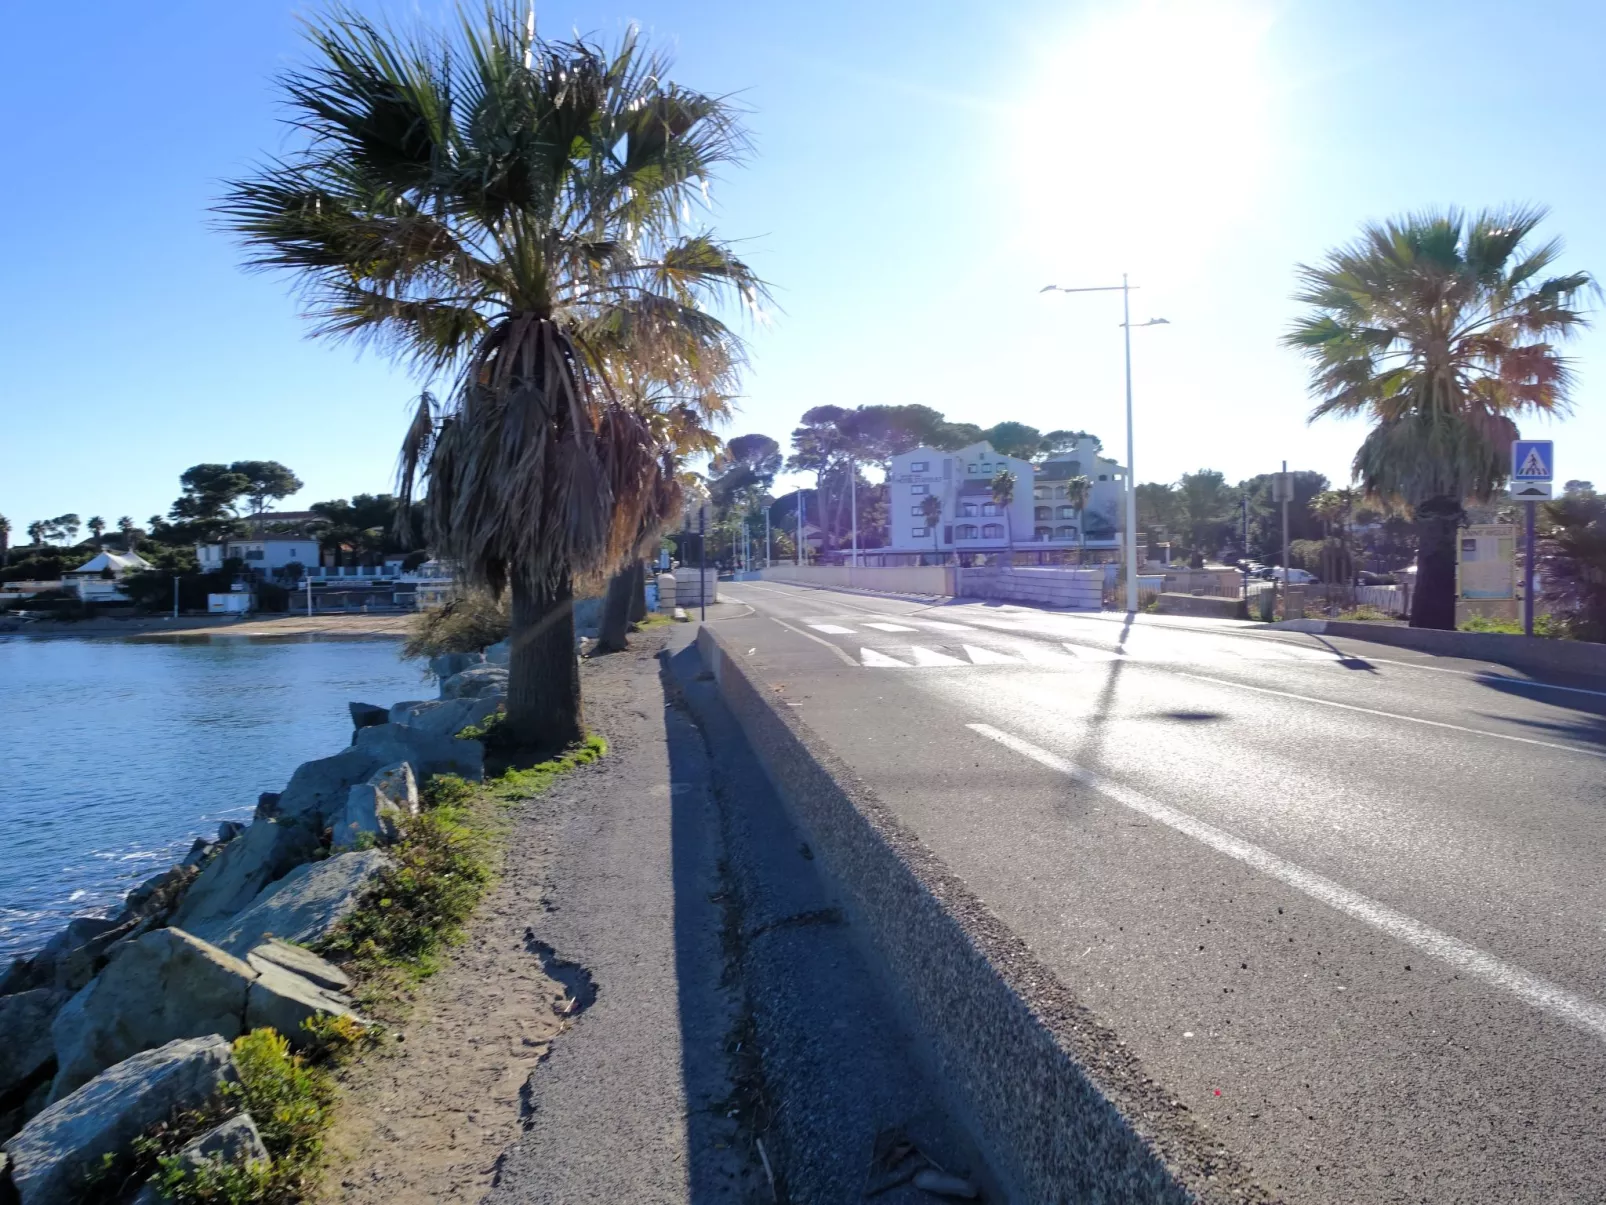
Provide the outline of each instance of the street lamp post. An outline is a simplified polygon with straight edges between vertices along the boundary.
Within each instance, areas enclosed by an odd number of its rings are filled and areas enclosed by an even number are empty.
[[[1138,610],[1137,546],[1134,450],[1134,436],[1130,331],[1133,325],[1130,320],[1129,297],[1131,289],[1127,275],[1123,274],[1122,285],[1072,288],[1053,285],[1045,286],[1040,292],[1056,291],[1066,293],[1120,291],[1123,295],[1123,332],[1124,336],[1126,427],[1127,443],[1126,534],[1127,612],[1134,613]],[[1168,319],[1152,318],[1138,326],[1168,325]]]

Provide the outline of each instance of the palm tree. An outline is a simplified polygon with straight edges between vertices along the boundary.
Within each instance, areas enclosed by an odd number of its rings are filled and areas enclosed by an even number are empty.
[[[999,470],[989,483],[993,502],[1002,509],[1006,522],[1006,552],[1003,564],[1010,564],[1013,560],[1012,518],[1010,513],[1016,485],[1016,475],[1005,467]]]
[[[940,524],[942,513],[942,502],[940,496],[933,494],[929,494],[920,502],[920,508],[924,521],[932,534],[934,553],[940,554],[938,539],[938,528]]]
[[[1526,208],[1468,216],[1454,209],[1365,226],[1358,242],[1330,253],[1322,265],[1300,267],[1298,300],[1312,309],[1284,338],[1311,361],[1311,392],[1319,399],[1310,416],[1366,414],[1374,424],[1353,459],[1353,472],[1368,496],[1401,501],[1414,512],[1418,538],[1418,573],[1410,623],[1415,627],[1455,627],[1455,540],[1466,500],[1486,501],[1507,475],[1510,445],[1518,433],[1512,415],[1566,412],[1569,402],[1570,364],[1553,345],[1587,324],[1574,302],[1594,285],[1588,273],[1547,276],[1560,254],[1560,242],[1527,243],[1546,211]]]
[[[1078,515],[1079,550],[1078,565],[1085,563],[1085,509],[1091,495],[1092,483],[1089,477],[1080,474],[1072,477],[1067,481],[1065,486],[1067,503],[1074,507]]]
[[[9,550],[9,542],[12,530],[12,524],[6,516],[0,514],[0,568],[4,568],[8,558]]]
[[[90,531],[98,551],[102,548],[102,539],[106,526],[105,520],[100,515],[95,515],[88,520],[86,525]]]
[[[763,287],[727,246],[705,233],[684,232],[718,167],[738,160],[747,144],[728,103],[673,84],[666,60],[641,48],[633,30],[613,52],[583,41],[549,43],[504,0],[483,9],[461,8],[452,34],[388,34],[347,8],[309,29],[317,64],[288,74],[282,85],[307,144],[230,188],[219,212],[253,252],[253,266],[295,271],[320,322],[314,333],[377,343],[429,372],[454,372],[456,389],[442,406],[426,391],[403,445],[400,497],[419,500],[430,545],[473,585],[511,593],[512,643],[507,719],[516,737],[529,745],[562,746],[583,734],[571,604],[576,578],[595,579],[629,558],[671,495],[649,421],[619,396],[628,372],[659,381],[712,362],[735,363],[736,338],[707,308],[733,293],[757,308]]]
[[[131,517],[125,515],[118,520],[117,526],[122,536],[123,548],[125,553],[130,553],[134,551],[136,540],[136,526]]]

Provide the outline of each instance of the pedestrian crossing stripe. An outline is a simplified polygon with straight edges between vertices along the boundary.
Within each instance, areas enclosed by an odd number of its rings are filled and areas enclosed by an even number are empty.
[[[910,632],[917,631],[918,629],[904,625],[894,623],[874,622],[868,622],[863,626],[885,632]]]
[[[809,626],[815,630],[824,633],[832,635],[846,635],[855,634],[852,628],[828,624],[810,624]]]

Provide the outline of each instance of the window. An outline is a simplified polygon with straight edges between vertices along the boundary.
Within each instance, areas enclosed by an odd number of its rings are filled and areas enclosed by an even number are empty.
[[[996,516],[999,512],[997,505],[992,503],[986,503],[982,505],[981,512],[982,516]]]
[[[1002,538],[1004,533],[1002,525],[996,524],[988,524],[983,526],[982,531],[983,538],[992,539],[998,539]]]
[[[919,473],[927,472],[929,468],[929,462],[921,461],[923,462],[913,462],[910,466],[910,472]]]
[[[1108,474],[1099,474],[1098,480],[1102,482],[1110,480]]]
[[[962,503],[959,507],[959,515],[963,517],[973,517],[977,515],[977,505],[974,503]]]
[[[1034,509],[1034,520],[1045,520],[1052,518],[1050,507],[1040,506]]]
[[[913,527],[910,534],[914,538],[928,537],[930,533],[926,527]]]
[[[1057,529],[1056,538],[1063,540],[1073,540],[1077,538],[1077,529],[1073,526],[1061,526]]]
[[[974,474],[978,472],[978,464],[972,463],[967,466],[967,473]]]
[[[1055,488],[1054,496],[1058,499],[1063,499],[1067,497],[1067,487],[1062,485]]]
[[[924,518],[924,511],[922,507],[918,505],[911,507],[911,514],[917,518]]]
[[[1045,486],[1034,487],[1033,496],[1035,500],[1048,500],[1051,496],[1049,488]]]
[[[1045,526],[1037,526],[1034,532],[1034,539],[1040,541],[1045,541],[1052,538],[1052,528]]]
[[[264,559],[265,553],[259,549],[253,549],[251,550],[246,550],[244,554],[244,559],[249,560],[260,560]]]
[[[1076,513],[1074,507],[1070,506],[1063,506],[1059,508],[1058,517],[1062,519],[1068,519],[1075,518]]]
[[[978,534],[977,526],[970,524],[962,524],[957,527],[956,532],[957,538],[963,540],[977,538]]]
[[[929,491],[927,484],[915,484],[910,486],[910,491],[912,495],[926,495]]]

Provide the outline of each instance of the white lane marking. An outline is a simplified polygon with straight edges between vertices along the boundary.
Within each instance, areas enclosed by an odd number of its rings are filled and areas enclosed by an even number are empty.
[[[773,615],[769,615],[771,620],[786,629],[827,648],[840,660],[851,667],[858,668],[858,663],[847,653],[836,645],[813,634],[796,627]]]
[[[1366,714],[1469,734],[1600,758],[1606,758],[1606,750],[1595,750],[1475,728],[1467,726],[1370,708],[1289,692],[1180,671],[1170,671],[1178,676],[1243,690],[1286,698]]]
[[[1390,665],[1420,670],[1468,677],[1482,683],[1496,683],[1521,687],[1557,691],[1606,698],[1606,690],[1598,690],[1568,686],[1509,676],[1488,671],[1469,671],[1371,656],[1363,653],[1342,653],[1342,657],[1347,660]]]
[[[917,621],[924,627],[942,631],[973,631],[977,629],[973,626],[965,624],[943,621],[921,619]]]
[[[909,626],[892,623],[876,622],[865,622],[864,626],[886,632],[910,632],[917,631],[917,629]]]
[[[910,667],[909,663],[903,662],[872,649],[862,648],[860,652],[862,666],[868,667],[891,667],[906,668]]]
[[[967,644],[962,646],[964,650],[974,664],[1021,664],[1020,659],[1015,657],[977,646]]]
[[[829,624],[809,624],[808,626],[819,632],[834,635],[846,635],[853,634],[852,628]]]
[[[1496,957],[1242,839],[1073,763],[1018,737],[985,724],[970,723],[969,728],[1122,804],[1296,889],[1452,966],[1461,972],[1510,993],[1529,1004],[1606,1040],[1606,1007]]]
[[[1070,642],[1062,641],[1060,645],[1080,659],[1092,662],[1104,662],[1127,659],[1123,653],[1088,646],[1078,645]]]
[[[1049,668],[1072,669],[1085,668],[1090,662],[1045,647],[1029,640],[1021,645],[1019,651],[1029,664]]]
[[[915,665],[931,667],[944,666],[965,666],[966,662],[958,658],[921,646],[913,646],[910,651],[913,655]]]

